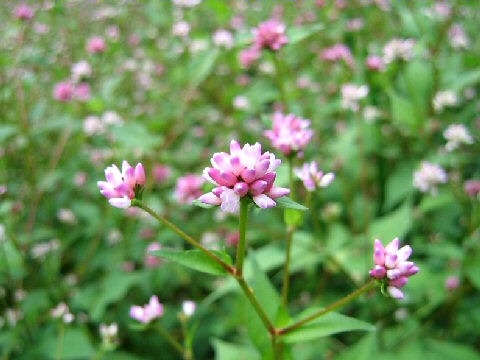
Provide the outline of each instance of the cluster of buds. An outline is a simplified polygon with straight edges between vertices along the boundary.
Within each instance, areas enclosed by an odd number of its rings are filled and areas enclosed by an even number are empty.
[[[407,245],[400,248],[399,247],[400,242],[398,238],[394,238],[388,245],[384,247],[379,239],[375,240],[374,249],[374,257],[375,266],[370,272],[370,276],[382,282],[382,286],[386,287],[388,293],[392,298],[401,299],[405,296],[400,289],[406,285],[409,277],[417,273],[419,269],[414,262],[407,261],[412,252],[412,248]]]
[[[325,173],[318,169],[318,164],[314,161],[304,164],[302,168],[295,168],[294,171],[295,175],[302,181],[306,189],[311,192],[315,190],[318,186],[324,188],[330,185],[333,181],[335,177],[335,173]]]
[[[254,42],[252,46],[244,50],[240,54],[240,61],[243,66],[247,67],[249,66],[260,57],[261,50],[266,49],[273,51],[279,51],[284,45],[288,43],[288,39],[285,33],[286,28],[284,24],[276,19],[270,19],[260,24],[257,28],[253,30],[254,38]]]
[[[137,196],[141,195],[142,186],[145,184],[145,172],[142,164],[138,163],[134,169],[127,161],[123,161],[122,166],[122,172],[114,164],[105,170],[105,176],[107,181],[100,181],[97,183],[102,195],[109,199],[109,202],[112,206],[120,208],[128,208],[131,204],[131,200]]]
[[[158,297],[156,295],[152,295],[148,303],[143,306],[135,305],[130,308],[130,317],[144,324],[147,324],[156,319],[162,316],[164,311],[163,306],[159,301]]]
[[[222,210],[226,212],[234,213],[238,212],[240,205],[240,198],[247,196],[251,196],[254,202],[261,208],[270,208],[276,205],[275,199],[289,194],[289,189],[274,187],[274,182],[276,178],[275,169],[281,164],[281,160],[275,158],[275,155],[268,152],[262,154],[261,145],[257,143],[253,145],[245,144],[242,148],[237,141],[232,140],[230,147],[230,154],[223,152],[214,154],[211,160],[212,166],[204,169],[203,175],[205,179],[216,186],[212,191],[201,196],[198,200],[206,204],[213,205],[220,205]]]
[[[272,146],[282,152],[283,154],[288,156],[292,151],[296,152],[304,149],[312,139],[313,135],[313,130],[310,129],[310,120],[304,119],[293,114],[285,115],[277,111],[273,116],[273,124],[272,129],[264,132],[264,135],[272,142]]]

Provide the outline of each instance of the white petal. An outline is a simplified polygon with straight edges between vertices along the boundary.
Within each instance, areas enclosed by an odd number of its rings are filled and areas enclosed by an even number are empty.
[[[113,206],[119,208],[129,208],[131,204],[131,200],[126,196],[122,198],[113,198],[109,199],[109,203]]]
[[[253,197],[253,201],[261,208],[268,208],[276,206],[276,202],[264,194],[261,194]]]

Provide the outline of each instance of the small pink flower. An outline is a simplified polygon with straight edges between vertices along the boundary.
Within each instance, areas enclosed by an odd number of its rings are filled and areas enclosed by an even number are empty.
[[[153,169],[153,170],[152,174],[156,182],[160,184],[164,183],[171,176],[171,172],[172,172],[170,167],[166,165],[156,165]]]
[[[272,130],[265,131],[264,134],[272,142],[272,146],[282,152],[283,154],[288,155],[293,151],[297,152],[303,150],[311,140],[313,136],[313,130],[310,129],[310,121],[296,116],[293,114],[284,115],[283,113],[277,112],[273,114],[273,123]]]
[[[378,56],[372,55],[367,58],[366,63],[369,70],[376,71],[383,71],[385,67],[385,65],[382,58]]]
[[[103,37],[99,36],[94,36],[89,39],[86,46],[87,51],[92,54],[103,53],[106,49],[106,43]]]
[[[204,169],[203,175],[205,179],[216,186],[212,191],[201,196],[198,200],[204,203],[212,205],[220,205],[223,211],[233,213],[237,213],[240,206],[240,198],[250,196],[255,203],[261,208],[268,208],[276,206],[274,199],[287,195],[290,191],[289,189],[273,187],[276,176],[275,169],[281,164],[281,160],[275,158],[275,155],[268,152],[262,154],[261,145],[257,143],[253,145],[245,144],[242,148],[237,141],[232,140],[230,146],[230,154],[223,152],[214,154],[211,160],[212,166]]]
[[[251,66],[255,61],[259,59],[260,55],[260,53],[259,49],[254,46],[248,48],[241,51],[239,57],[240,62],[243,67],[247,68]]]
[[[237,231],[235,231],[228,234],[227,233],[226,240],[226,245],[229,246],[235,246],[238,244],[239,238],[239,232]]]
[[[162,264],[162,259],[159,257],[151,254],[152,251],[156,251],[161,250],[162,247],[160,243],[156,242],[151,242],[148,246],[145,253],[144,262],[147,267],[152,268],[157,267]]]
[[[74,91],[74,98],[79,101],[84,102],[89,100],[91,96],[90,84],[84,82],[75,86]]]
[[[467,194],[471,197],[475,197],[479,195],[477,194],[480,194],[480,180],[469,180],[464,183],[464,189]]]
[[[373,257],[375,264],[374,268],[369,272],[370,276],[385,283],[388,292],[393,298],[401,299],[405,296],[400,289],[406,285],[409,277],[417,273],[419,269],[415,263],[411,261],[407,261],[412,252],[412,248],[407,245],[399,249],[400,242],[398,238],[394,238],[388,245],[384,247],[379,239],[375,240]]]
[[[142,307],[137,305],[131,306],[130,311],[130,317],[142,323],[146,324],[162,316],[164,311],[163,306],[159,301],[157,296],[153,295],[150,299],[148,304],[147,304]]]
[[[304,185],[308,191],[313,192],[318,186],[323,188],[329,186],[333,181],[335,177],[335,173],[324,173],[318,170],[318,165],[314,160],[310,163],[305,163],[302,168],[295,168],[294,171],[297,177],[303,181]]]
[[[259,49],[268,49],[272,50],[277,51],[286,44],[289,42],[285,34],[285,25],[281,22],[275,19],[271,19],[260,24],[257,28],[252,31],[255,37],[254,42],[255,46]]]
[[[64,102],[68,102],[72,100],[73,98],[75,89],[72,83],[65,81],[66,82],[61,82],[56,84],[53,91],[53,97],[57,100]]]
[[[320,55],[323,60],[333,62],[337,62],[342,60],[350,66],[353,66],[353,58],[350,49],[346,45],[339,43],[323,50]]]
[[[175,195],[177,199],[180,204],[190,204],[197,198],[202,194],[202,186],[205,181],[202,177],[195,174],[187,174],[187,175],[180,177],[177,182]]]
[[[112,206],[120,208],[129,208],[131,204],[131,200],[135,198],[135,195],[138,188],[144,185],[145,181],[145,172],[142,164],[138,163],[134,169],[127,161],[123,161],[122,166],[122,170],[121,173],[117,166],[113,164],[105,170],[106,181],[98,181],[97,184],[100,190],[101,194],[107,198]]]
[[[23,3],[16,6],[13,13],[14,17],[21,20],[30,20],[34,15],[33,9],[28,5],[25,3]]]
[[[451,291],[455,290],[459,287],[460,283],[460,278],[459,280],[458,276],[452,275],[450,276],[448,276],[445,281],[445,286],[447,290]]]

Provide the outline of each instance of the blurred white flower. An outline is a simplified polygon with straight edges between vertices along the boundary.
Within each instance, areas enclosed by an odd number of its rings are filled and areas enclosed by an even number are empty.
[[[372,123],[376,120],[381,116],[381,112],[377,107],[371,106],[366,106],[363,112],[363,115],[366,122],[370,124],[371,123]]]
[[[53,318],[58,318],[62,317],[69,312],[69,310],[68,305],[63,302],[60,302],[56,307],[52,309],[50,313]]]
[[[60,243],[58,239],[53,239],[49,241],[36,244],[31,248],[31,256],[36,259],[44,258],[47,254],[53,251],[58,249],[60,247]]]
[[[101,323],[99,327],[99,333],[103,343],[109,344],[116,343],[118,340],[118,324],[116,323],[107,324]]]
[[[208,41],[204,39],[196,39],[192,40],[189,46],[189,51],[193,54],[195,54],[206,50],[209,46]]]
[[[2,242],[6,240],[6,233],[5,226],[4,224],[0,224],[0,242]]]
[[[470,41],[464,30],[463,26],[460,24],[453,24],[450,28],[448,32],[448,35],[451,46],[455,49],[466,49],[470,46]]]
[[[189,7],[193,7],[201,3],[202,0],[173,0],[173,3],[177,6]]]
[[[71,77],[72,81],[77,82],[82,79],[82,78],[91,76],[92,72],[92,69],[90,65],[87,61],[83,60],[72,65],[71,70]]]
[[[179,21],[175,23],[172,28],[172,34],[175,36],[184,37],[188,36],[188,35],[190,31],[190,26],[187,22],[183,21]]]
[[[63,319],[64,323],[69,324],[73,322],[75,318],[73,314],[71,313],[67,313],[63,315]]]
[[[23,318],[23,312],[20,310],[9,308],[5,310],[5,316],[9,325],[13,327],[14,326],[15,326],[17,322]]]
[[[73,224],[76,222],[76,218],[75,215],[71,209],[63,208],[61,209],[59,209],[57,213],[57,216],[60,221],[64,223]]]
[[[195,313],[196,307],[196,303],[190,300],[187,300],[182,303],[182,310],[185,316],[190,317]]]
[[[462,144],[473,144],[473,139],[467,128],[462,124],[452,124],[442,133],[447,141],[446,148],[447,151],[452,151],[459,147]]]
[[[83,128],[86,135],[91,136],[100,134],[104,132],[105,128],[104,124],[101,119],[97,116],[91,115],[93,116],[87,116],[84,120]]]
[[[445,107],[452,107],[458,104],[458,98],[457,96],[454,92],[449,90],[444,90],[446,91],[440,91],[436,93],[433,99],[433,106],[436,113],[438,113],[442,112]]]
[[[105,124],[110,125],[122,125],[124,122],[120,115],[114,111],[105,111],[102,116],[102,120]]]
[[[342,98],[342,108],[351,110],[355,112],[359,110],[359,101],[367,96],[369,92],[369,88],[365,85],[347,84],[343,85],[341,90]]]
[[[405,61],[409,61],[413,58],[414,52],[414,47],[416,43],[414,39],[404,39],[394,38],[387,43],[384,47],[383,52],[383,59],[386,64],[390,63],[397,59],[400,59]]]
[[[227,49],[231,49],[233,47],[234,43],[233,35],[230,31],[223,29],[218,29],[213,35],[213,42],[216,46],[223,47]]]
[[[436,195],[437,191],[437,185],[440,184],[445,183],[449,180],[447,174],[443,168],[435,164],[425,161],[421,163],[420,169],[414,173],[413,183],[414,187],[418,188],[422,192],[429,192],[433,195]]]
[[[238,110],[248,110],[250,106],[250,103],[247,97],[245,96],[240,95],[235,97],[233,103],[234,108]]]

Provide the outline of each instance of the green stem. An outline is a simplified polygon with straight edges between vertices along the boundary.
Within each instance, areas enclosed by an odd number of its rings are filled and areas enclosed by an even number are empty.
[[[291,257],[291,251],[293,236],[295,230],[294,226],[287,225],[287,235],[286,254],[286,258],[285,262],[283,283],[282,290],[282,301],[285,306],[288,302],[289,284],[289,276]],[[293,167],[293,157],[290,156],[288,159],[289,169],[289,176],[290,196],[293,200],[295,196],[294,186]]]
[[[213,253],[204,247],[198,242],[175,225],[163,217],[158,214],[153,210],[149,207],[140,201],[136,199],[132,200],[132,206],[140,208],[144,210],[161,223],[166,226],[189,243],[194,247],[201,251],[212,259],[225,269],[228,273],[233,274],[235,273],[235,269],[231,266],[226,263]]]
[[[264,325],[268,330],[272,336],[276,336],[276,330],[274,326],[270,320],[262,307],[256,298],[252,290],[248,285],[243,277],[235,277],[238,283],[247,297],[256,312],[262,321]]]
[[[63,321],[63,319],[59,320],[61,321],[59,330],[59,334],[57,340],[56,355],[56,359],[60,360],[61,358],[62,360],[64,350],[63,347],[64,347],[63,343],[64,339],[64,331],[65,325]]]
[[[277,52],[271,52],[273,61],[275,66],[275,81],[277,86],[280,93],[281,102],[283,103],[285,112],[288,112],[288,108],[287,95],[283,80],[283,76],[280,60],[279,60]]]
[[[189,359],[184,355],[186,355],[182,346],[179,342],[175,339],[164,329],[159,324],[156,328],[158,332],[162,335],[169,344],[173,347],[187,360]]]
[[[335,310],[340,307],[345,305],[352,301],[375,286],[375,280],[371,280],[361,287],[350,294],[323,309],[318,311],[302,320],[295,323],[282,329],[278,330],[278,335],[283,335],[295,330],[308,323],[330,312]]]
[[[240,205],[239,226],[239,240],[237,248],[237,252],[236,257],[237,255],[236,274],[241,277],[243,273],[243,266],[245,254],[246,242],[246,227],[248,219],[248,211],[249,201],[245,197],[241,199]]]

